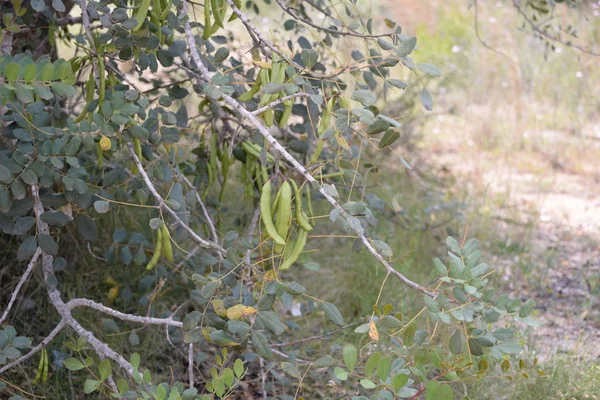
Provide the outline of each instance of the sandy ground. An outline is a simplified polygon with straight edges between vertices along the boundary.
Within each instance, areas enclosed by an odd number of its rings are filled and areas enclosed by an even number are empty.
[[[509,290],[521,299],[534,298],[538,304],[536,316],[542,325],[532,332],[532,347],[543,356],[550,356],[557,352],[589,356],[594,360],[600,357],[600,160],[585,163],[586,168],[579,168],[577,157],[564,159],[548,156],[548,151],[559,155],[562,149],[577,143],[582,152],[581,157],[600,153],[600,141],[592,134],[582,134],[579,138],[557,132],[531,132],[532,135],[553,137],[543,145],[546,151],[536,152],[500,154],[473,149],[464,138],[457,140],[457,135],[443,134],[453,129],[441,117],[438,125],[435,121],[425,134],[431,152],[426,152],[426,162],[447,170],[472,189],[476,196],[496,197],[505,196],[506,209],[501,208],[491,211],[498,215],[497,224],[493,224],[494,235],[502,237],[506,245],[517,242],[523,250],[514,252],[494,252],[494,264]]]

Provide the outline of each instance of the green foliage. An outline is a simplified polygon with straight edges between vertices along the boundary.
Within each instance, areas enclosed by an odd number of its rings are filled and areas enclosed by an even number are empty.
[[[191,399],[226,398],[236,392],[258,362],[268,361],[268,368],[257,367],[284,388],[310,386],[311,382],[332,382],[340,393],[386,398],[415,396],[426,391],[427,398],[452,398],[451,384],[481,377],[494,369],[511,378],[527,374],[511,372],[509,359],[522,351],[516,322],[534,326],[534,302],[494,295],[477,239],[462,244],[448,237],[449,261],[434,260],[440,283],[433,291],[413,283],[412,287],[425,294],[421,310],[414,313],[374,299],[368,311],[353,316],[355,338],[371,344],[373,349],[348,344],[328,355],[306,352],[299,358],[286,339],[299,325],[282,310],[299,306],[302,319],[322,318],[321,332],[344,327],[346,318],[335,303],[315,297],[291,275],[318,236],[312,230],[340,231],[368,246],[371,269],[377,260],[392,274],[395,248],[373,233],[379,213],[385,210],[378,198],[351,189],[367,184],[368,174],[387,167],[362,162],[372,151],[393,148],[401,136],[401,124],[381,111],[387,92],[407,89],[408,84],[391,76],[396,66],[422,79],[415,90],[425,111],[434,109],[434,99],[425,84],[442,75],[436,65],[412,60],[418,38],[401,33],[401,28],[386,18],[386,34],[374,34],[372,18],[361,19],[355,2],[347,1],[335,9],[345,18],[329,17],[332,27],[318,32],[321,37],[308,39],[299,25],[314,17],[306,9],[283,24],[291,39],[284,51],[274,46],[262,54],[253,48],[251,62],[245,56],[249,40],[256,35],[245,16],[263,12],[256,3],[239,4],[220,0],[204,1],[204,21],[191,21],[190,5],[180,0],[130,1],[134,16],[122,2],[88,1],[82,35],[61,31],[61,40],[81,50],[70,61],[48,55],[36,58],[28,52],[0,55],[0,103],[4,127],[0,161],[0,220],[2,232],[18,239],[17,261],[28,261],[40,248],[45,279],[44,287],[65,324],[82,333],[68,302],[62,306],[60,273],[74,256],[67,251],[71,231],[104,266],[126,270],[119,282],[107,275],[101,279],[110,286],[106,301],[141,309],[125,314],[91,303],[76,306],[108,314],[95,325],[108,337],[127,334],[130,346],[139,346],[142,334],[122,328],[122,321],[167,326],[169,344],[185,352],[190,375],[202,376],[201,390],[184,385],[185,373],[164,383],[167,374],[140,367],[141,355],[121,356],[90,333],[66,344],[70,353],[55,366],[85,377],[79,391],[120,398]],[[32,343],[9,326],[0,331],[0,365],[17,358]],[[51,11],[45,2],[31,2],[26,10],[17,0],[4,23],[8,30],[27,24],[33,12]],[[341,35],[358,39],[348,68],[329,52]],[[238,31],[243,21],[251,32],[245,44],[224,30],[233,20]],[[320,220],[313,210],[326,207],[331,223]],[[208,348],[216,353],[198,360],[196,350]],[[132,62],[132,75],[121,72],[119,63]],[[65,5],[59,0],[51,2],[54,11],[65,12]],[[178,293],[164,301],[160,296],[169,291]],[[131,284],[138,292],[119,290]],[[119,219],[124,227],[112,230]],[[274,362],[282,353],[286,361]],[[195,373],[201,366],[208,374]]]

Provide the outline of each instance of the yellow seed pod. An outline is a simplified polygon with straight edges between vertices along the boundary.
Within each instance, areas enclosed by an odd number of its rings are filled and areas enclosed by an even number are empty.
[[[245,316],[252,315],[256,313],[256,309],[255,308],[239,304],[227,309],[227,318],[231,320],[238,320]]]
[[[227,309],[224,307],[223,300],[219,299],[214,299],[211,303],[216,313],[219,317],[226,317],[227,315]]]
[[[100,147],[103,151],[107,151],[111,149],[112,145],[111,140],[106,136],[102,135],[99,144],[100,142]]]
[[[109,302],[110,303],[114,302],[117,298],[119,294],[120,287],[118,286],[114,286],[108,291],[107,298]]]

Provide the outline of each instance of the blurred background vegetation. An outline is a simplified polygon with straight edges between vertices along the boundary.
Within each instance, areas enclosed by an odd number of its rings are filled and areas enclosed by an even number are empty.
[[[480,1],[477,8],[468,0],[388,0],[375,3],[374,15],[392,15],[406,33],[419,37],[414,59],[439,65],[444,77],[427,84],[435,99],[434,112],[424,113],[414,84],[396,98],[388,96],[386,114],[397,116],[404,125],[401,143],[395,149],[365,154],[365,161],[380,165],[370,172],[367,182],[373,195],[365,198],[373,210],[384,209],[377,204],[388,204],[394,211],[379,219],[378,236],[390,245],[401,262],[401,271],[417,282],[428,283],[434,278],[432,259],[445,249],[443,242],[447,235],[477,237],[497,270],[494,279],[522,298],[535,297],[542,306],[535,313],[541,324],[526,343],[533,357],[538,356],[548,375],[517,381],[485,380],[474,387],[473,399],[509,399],[600,398],[600,301],[600,197],[598,193],[600,171],[600,59],[556,42],[550,46],[530,34],[510,1]],[[309,242],[312,251],[303,257],[304,270],[298,267],[296,281],[310,286],[314,296],[335,302],[347,320],[370,312],[381,292],[380,304],[389,303],[406,315],[420,309],[421,298],[394,280],[385,281],[385,291],[380,291],[386,276],[367,252],[355,252],[351,242],[332,236],[329,225],[320,239]],[[169,291],[158,288],[152,296],[139,296],[165,277],[138,278],[133,269],[121,264],[107,265],[73,233],[69,252],[78,258],[61,272],[62,289],[72,297],[80,295],[118,306],[124,313],[157,302],[174,305],[178,290],[171,282]],[[144,351],[156,374],[172,375],[172,369],[186,370],[181,356],[164,340],[162,331],[131,326],[129,330],[112,327],[101,337],[118,352]],[[600,43],[600,2],[588,1],[573,9],[559,5],[555,18],[576,26],[579,43]],[[53,327],[28,324],[35,314],[46,315],[53,312],[43,291],[27,291],[31,296],[21,301],[11,323],[24,335],[34,336]],[[21,267],[11,261],[19,243],[3,238],[0,254],[0,281],[5,293],[11,293]],[[71,398],[73,384],[78,388],[83,384],[63,368],[47,384],[47,398]],[[119,215],[108,214],[98,223],[105,227],[104,243],[115,242],[118,250],[120,238],[108,233],[138,223],[125,212]],[[356,340],[350,329],[331,340],[313,342],[308,346],[334,346]],[[79,318],[92,328],[111,323],[90,314]],[[298,338],[310,335],[314,319],[297,331]],[[51,358],[59,363],[65,348],[51,347]],[[317,212],[326,222],[330,209],[325,207]],[[56,347],[69,338],[63,336],[54,341]],[[62,49],[60,56],[69,58],[69,49]],[[413,169],[405,168],[400,157],[406,160]],[[198,362],[212,354],[199,354]],[[42,282],[40,270],[34,281]],[[240,206],[232,197],[230,206]],[[407,74],[404,79],[410,82],[414,77]],[[51,318],[34,318],[51,323]],[[29,364],[17,367],[23,372]],[[103,268],[91,268],[98,262]]]

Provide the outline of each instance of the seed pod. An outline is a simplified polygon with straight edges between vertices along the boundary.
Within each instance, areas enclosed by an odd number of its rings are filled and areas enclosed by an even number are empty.
[[[42,356],[44,360],[43,370],[41,380],[42,383],[46,382],[48,378],[48,372],[49,364],[47,351],[44,345],[42,348]]]
[[[203,40],[208,40],[210,37],[212,33],[211,10],[211,1],[209,0],[205,0],[204,3],[204,23]]]
[[[279,192],[281,193],[278,208],[276,227],[278,234],[285,239],[287,235],[292,222],[292,211],[291,206],[292,190],[290,185],[286,180],[281,186]],[[273,248],[277,254],[280,254],[284,246],[276,244]]]
[[[147,265],[146,268],[147,270],[151,270],[157,263],[160,257],[162,250],[163,241],[162,236],[161,229],[157,229],[156,232],[156,239],[154,253],[151,259]]]
[[[310,225],[308,221],[308,217],[303,213],[302,206],[302,191],[298,187],[296,183],[292,179],[292,184],[294,188],[295,196],[295,212],[296,222],[303,230],[310,231],[314,228]]]
[[[36,373],[36,375],[32,383],[35,385],[36,384],[41,380],[43,372],[44,364],[44,354],[43,349],[40,354],[40,361],[39,361]]]
[[[280,236],[275,227],[273,223],[271,211],[271,201],[272,185],[270,180],[267,180],[262,187],[262,191],[260,200],[260,204],[261,218],[264,225],[267,233],[275,242],[277,244],[284,246],[286,245],[285,239]]]
[[[280,119],[279,124],[280,127],[284,127],[287,123],[292,112],[293,104],[292,100],[288,100],[284,102],[284,108],[283,113]]]
[[[169,232],[165,222],[163,222],[163,224],[161,228],[162,238],[162,252],[165,257],[169,262],[173,262],[174,257],[173,252],[171,241],[170,233]]]
[[[151,1],[152,0],[141,0],[140,3],[139,7],[137,10],[136,15],[135,17],[138,22],[138,24],[131,31],[136,32],[140,29],[144,22],[148,13],[149,8]]]
[[[302,253],[306,244],[307,238],[309,233],[301,228],[298,232],[297,238],[294,247],[290,256],[283,261],[279,266],[279,271],[287,270],[294,264]]]

